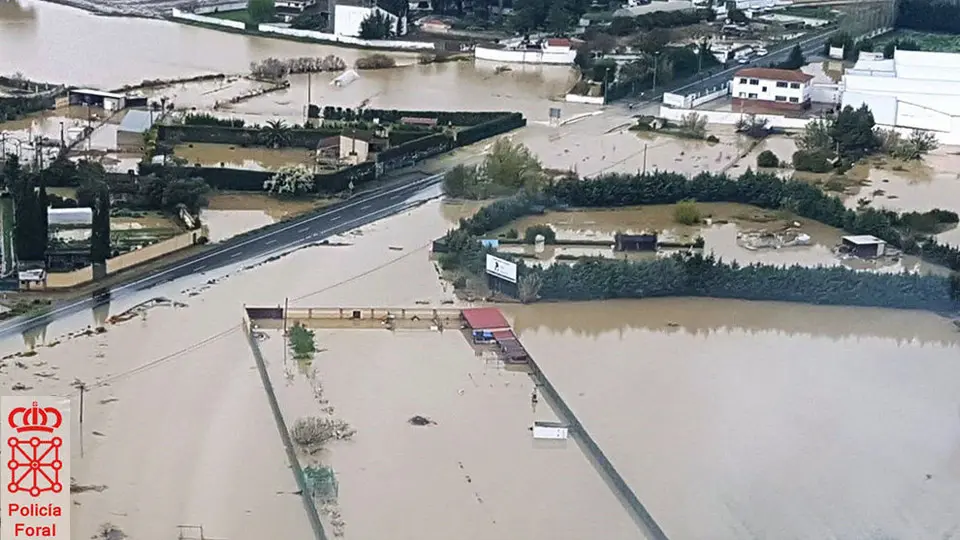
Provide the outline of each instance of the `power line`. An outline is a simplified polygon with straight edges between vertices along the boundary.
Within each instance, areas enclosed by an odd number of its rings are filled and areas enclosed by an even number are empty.
[[[84,390],[89,391],[135,375],[141,374],[190,352],[197,350],[229,335],[238,330],[242,327],[237,325],[171,353],[126,371],[101,380],[89,385],[84,385]],[[346,284],[381,270],[413,255],[431,246],[432,243],[427,243],[399,257],[395,258],[364,272],[317,290],[295,298],[293,300],[301,300]],[[80,395],[79,390],[63,397],[71,398]]]
[[[143,373],[149,370],[179,357],[187,353],[192,352],[212,343],[240,329],[240,324],[171,353],[129,370],[98,381],[89,385],[84,385],[85,390],[92,390],[131,376]],[[73,397],[79,395],[79,391],[63,397]]]
[[[298,297],[292,298],[291,301],[298,301],[327,291],[369,275],[383,269],[411,256],[431,246],[432,242],[423,245],[399,257],[393,259],[362,273],[325,287]]]

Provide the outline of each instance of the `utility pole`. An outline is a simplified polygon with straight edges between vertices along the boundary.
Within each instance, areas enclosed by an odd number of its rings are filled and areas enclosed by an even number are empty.
[[[288,298],[285,298],[284,302],[283,319],[283,331],[284,335],[286,335],[287,329],[287,324],[288,302]]]
[[[656,94],[656,89],[657,77],[659,62],[659,52],[655,52],[655,63],[653,77],[653,83],[652,94]],[[655,100],[655,95],[654,98]]]
[[[306,116],[306,120],[305,125],[310,124],[310,109],[312,98],[312,73],[308,72],[308,76],[307,97]]]
[[[648,144],[644,142],[643,155],[643,163],[642,174],[646,175],[645,174],[646,172],[647,156],[647,152]]]
[[[80,410],[79,414],[80,436],[80,440],[81,458],[83,458],[84,454],[83,436],[84,406],[85,384],[81,382],[79,386],[80,392]]]

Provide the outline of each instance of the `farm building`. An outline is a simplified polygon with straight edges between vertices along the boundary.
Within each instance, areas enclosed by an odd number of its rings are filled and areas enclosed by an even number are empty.
[[[854,235],[850,236],[842,236],[841,250],[852,255],[863,258],[875,258],[885,255],[885,250],[886,242],[871,235]]]
[[[617,233],[615,236],[615,251],[657,251],[658,236],[655,234],[642,234],[636,235]]]

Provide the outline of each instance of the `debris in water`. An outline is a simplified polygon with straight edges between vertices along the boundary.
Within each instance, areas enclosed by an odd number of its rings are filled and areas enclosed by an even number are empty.
[[[436,422],[426,417],[418,415],[412,417],[407,421],[412,425],[419,426],[436,425]]]
[[[34,387],[27,386],[22,383],[16,383],[10,388],[14,391],[28,391],[32,389]]]
[[[107,489],[107,485],[85,485],[76,483],[75,479],[71,478],[70,493],[82,493],[91,491],[99,493]]]
[[[391,250],[398,251],[402,251],[403,249],[403,247],[399,246],[389,246],[388,249]]]

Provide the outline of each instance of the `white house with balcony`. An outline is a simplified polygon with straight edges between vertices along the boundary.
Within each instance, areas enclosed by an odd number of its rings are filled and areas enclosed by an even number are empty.
[[[787,111],[797,111],[809,108],[811,101],[812,83],[813,76],[799,71],[768,68],[745,68],[736,72],[731,84],[731,93],[734,110],[755,109],[760,108]]]

